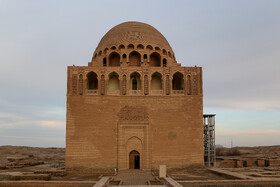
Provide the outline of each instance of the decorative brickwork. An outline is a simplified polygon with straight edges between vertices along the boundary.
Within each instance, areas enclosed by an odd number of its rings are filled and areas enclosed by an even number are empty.
[[[189,74],[187,77],[187,95],[191,95],[191,78]]]
[[[148,95],[149,92],[148,87],[149,83],[148,82],[148,77],[146,74],[144,77],[144,94],[147,95]]]
[[[119,116],[119,120],[126,121],[126,120],[139,121],[148,120],[148,116],[147,109],[146,107],[136,106],[124,106],[120,111],[118,115]]]
[[[198,82],[197,80],[197,76],[196,72],[193,76],[193,93],[194,95],[198,95],[198,84],[197,86]]]
[[[72,91],[73,95],[77,95],[77,74],[73,74],[72,77]]]
[[[79,76],[79,94],[82,95],[83,95],[83,76],[81,73]]]
[[[169,93],[170,91],[170,84],[169,75],[166,75],[166,95],[167,95],[171,94]]]
[[[122,89],[123,87],[122,92],[123,93],[121,94],[126,95],[127,84],[126,75],[123,75],[123,82]]]
[[[105,93],[105,76],[103,75],[101,75],[101,95],[104,95]]]
[[[136,22],[125,22],[111,29],[101,40],[95,51],[91,62],[86,66],[69,66],[68,69],[67,100],[66,143],[66,169],[84,172],[113,172],[115,168],[122,170],[133,168],[133,164],[129,163],[131,152],[136,153],[140,160],[139,168],[143,170],[158,170],[159,165],[167,165],[167,169],[174,169],[183,168],[195,165],[203,166],[203,124],[202,85],[202,67],[183,67],[176,61],[173,50],[162,34],[150,25]],[[102,60],[106,58],[106,63]]]

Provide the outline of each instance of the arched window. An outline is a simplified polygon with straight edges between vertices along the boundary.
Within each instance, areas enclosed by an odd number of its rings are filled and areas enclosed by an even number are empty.
[[[147,59],[147,54],[144,54],[143,58],[146,59]]]
[[[167,55],[167,52],[164,48],[162,51],[164,55]]]
[[[134,49],[134,45],[133,44],[129,44],[127,48],[130,49]]]
[[[109,56],[109,66],[120,66],[120,55],[118,53],[114,52],[112,52]]]
[[[100,50],[98,54],[98,56],[101,56],[102,55],[102,51]]]
[[[138,52],[134,51],[130,53],[129,56],[129,66],[140,66],[141,58],[141,56]]]
[[[152,74],[151,85],[151,90],[162,90],[162,75],[160,73],[156,72]]]
[[[153,47],[151,45],[147,45],[146,49],[151,50],[153,50]]]
[[[172,53],[168,52],[168,55],[171,59],[171,54]]]
[[[106,57],[104,58],[103,59],[103,66],[107,66],[107,61]]]
[[[163,59],[163,67],[166,67],[167,65],[167,60],[165,59]]]
[[[105,48],[104,53],[105,54],[107,54],[108,50],[108,48]]]
[[[132,78],[132,90],[137,90],[137,79],[136,78]]]
[[[175,90],[184,90],[184,83],[183,74],[179,72],[175,73],[173,76],[172,85],[172,89]]]
[[[125,59],[127,56],[126,54],[123,54],[122,57],[123,58]]]
[[[111,50],[116,50],[116,48],[117,47],[113,46],[112,45]]]
[[[109,74],[108,87],[108,91],[120,90],[120,86],[119,75],[115,72],[113,72]]]
[[[144,46],[142,44],[138,44],[140,45],[137,45],[137,49],[144,49]]]
[[[130,77],[130,90],[141,90],[141,83],[140,74],[136,72],[135,72],[131,74]]]
[[[159,47],[155,47],[155,51],[156,50],[160,51],[160,48]]]
[[[122,43],[119,47],[119,49],[124,49],[125,47]]]
[[[157,66],[157,67],[161,66],[161,56],[156,52],[155,52],[151,54],[150,57],[150,64],[149,62],[150,66]]]
[[[91,72],[87,74],[87,89],[98,89],[98,83],[97,74],[93,72]]]

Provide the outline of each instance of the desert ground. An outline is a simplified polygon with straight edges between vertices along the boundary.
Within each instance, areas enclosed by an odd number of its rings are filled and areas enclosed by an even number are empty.
[[[280,146],[267,146],[263,147],[245,147],[223,148],[217,148],[216,150],[217,158],[216,167],[208,168],[185,168],[184,170],[174,171],[168,171],[167,175],[184,186],[188,186],[190,181],[204,181],[206,186],[210,182],[217,181],[240,180],[242,184],[247,181],[258,180],[274,181],[273,184],[279,184],[276,180],[280,180]],[[32,180],[41,181],[98,181],[104,174],[79,174],[67,173],[65,169],[65,148],[45,148],[18,146],[0,146],[0,181],[28,181]],[[152,172],[152,179],[146,182],[148,184],[160,184],[164,183],[158,178],[158,172],[156,171]],[[115,178],[115,184],[120,184],[122,179],[121,175],[117,176],[112,174]],[[122,174],[127,178],[126,173]]]

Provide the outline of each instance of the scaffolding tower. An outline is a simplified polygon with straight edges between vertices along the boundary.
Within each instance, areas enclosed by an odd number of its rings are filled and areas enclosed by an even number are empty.
[[[215,115],[217,114],[204,114],[203,117],[204,135],[203,140],[204,138],[204,165],[207,167],[215,166],[215,127]]]

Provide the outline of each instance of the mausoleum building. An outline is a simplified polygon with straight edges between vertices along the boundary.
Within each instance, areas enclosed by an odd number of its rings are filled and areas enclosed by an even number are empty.
[[[158,169],[159,165],[166,165],[168,169],[182,168],[195,165],[200,166],[204,165],[203,134],[203,112],[202,67],[183,67],[176,60],[174,52],[165,37],[157,30],[148,24],[137,22],[125,22],[114,27],[104,35],[93,54],[92,60],[85,66],[69,66],[67,81],[67,111],[66,134],[66,166],[67,170],[100,171],[114,171],[116,167],[118,170],[135,169],[149,170]],[[188,64],[187,60],[184,64]]]

